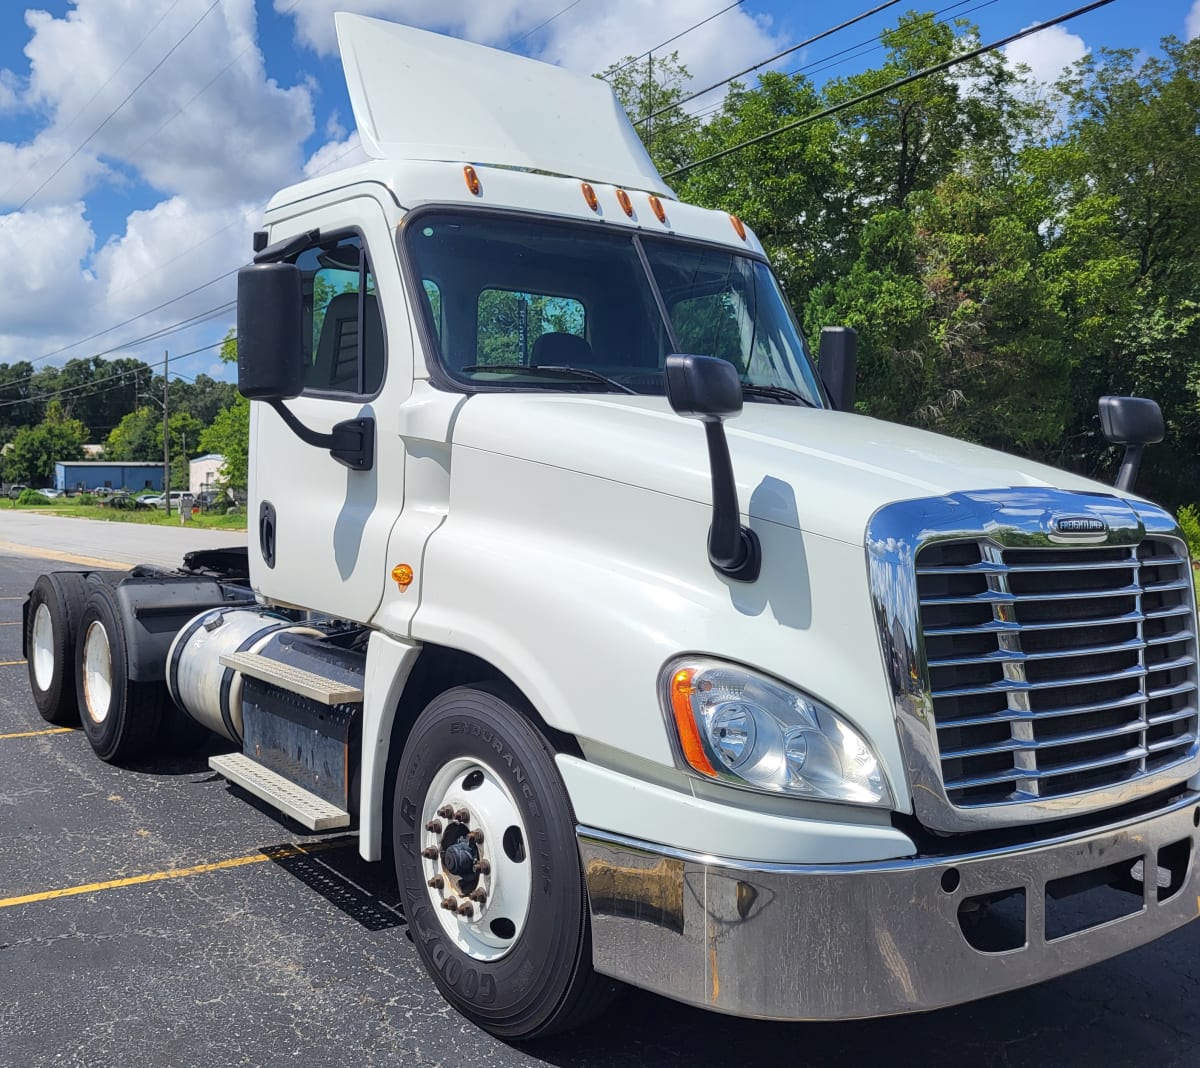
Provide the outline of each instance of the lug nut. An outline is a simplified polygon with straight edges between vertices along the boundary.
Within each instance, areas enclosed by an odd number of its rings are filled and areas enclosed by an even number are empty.
[[[459,915],[468,918],[474,917],[474,906],[468,901],[458,907],[457,911]]]
[[[439,850],[435,847],[431,846],[422,849],[421,854],[425,859],[437,859],[440,855]]]
[[[491,871],[491,866],[489,861],[485,859],[482,859],[473,865],[474,872],[478,874],[488,875]]]
[[[487,894],[485,889],[481,887],[478,887],[468,895],[471,900],[481,903],[486,902]]]
[[[468,810],[464,808],[457,810],[452,817],[458,822],[466,824],[470,822],[470,814]]]
[[[444,878],[440,875],[435,875],[428,883],[429,887],[439,891],[443,889],[444,885]]]
[[[445,897],[441,902],[441,907],[449,911],[453,911],[457,910],[458,904],[456,898],[452,895]]]
[[[425,825],[425,829],[430,832],[435,834],[439,834],[442,832],[443,826],[439,820],[432,820]]]
[[[437,815],[438,815],[445,819],[454,819],[454,809],[448,803],[437,810]]]
[[[481,844],[484,839],[483,831],[477,829],[468,833],[468,841],[475,844]]]

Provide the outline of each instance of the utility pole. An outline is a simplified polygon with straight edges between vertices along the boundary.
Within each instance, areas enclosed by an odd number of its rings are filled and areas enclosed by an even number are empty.
[[[163,419],[163,469],[164,497],[166,511],[168,518],[171,510],[170,493],[169,425],[168,412],[168,388],[169,350],[164,350]]]

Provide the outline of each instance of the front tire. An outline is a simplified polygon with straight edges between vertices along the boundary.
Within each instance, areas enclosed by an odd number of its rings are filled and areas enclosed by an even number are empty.
[[[139,683],[128,680],[127,642],[115,593],[108,584],[94,583],[90,588],[79,625],[75,655],[75,686],[81,725],[96,755],[105,762],[120,762],[144,754],[160,730],[167,693],[164,683]]]
[[[397,774],[393,819],[393,843],[398,880],[410,929],[421,960],[443,995],[459,1012],[490,1033],[505,1039],[532,1039],[575,1027],[606,1008],[616,984],[595,974],[591,966],[590,926],[569,798],[556,771],[550,746],[518,707],[520,698],[485,689],[457,688],[438,696],[419,716],[408,738]]]

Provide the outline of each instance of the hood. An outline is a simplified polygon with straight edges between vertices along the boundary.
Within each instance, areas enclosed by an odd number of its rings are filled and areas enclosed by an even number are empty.
[[[597,78],[575,74],[552,65],[458,39],[360,15],[336,13],[335,24],[351,104],[364,151],[374,159],[452,161],[523,168],[671,195],[610,87]]]
[[[1113,487],[952,438],[852,414],[749,401],[739,416],[725,422],[742,513],[862,546],[868,520],[881,506],[901,500],[943,496],[956,492],[1029,487],[1118,495]],[[700,422],[675,415],[664,398],[605,395],[475,394],[460,410],[453,443],[625,483],[711,506],[711,485],[704,431]]]

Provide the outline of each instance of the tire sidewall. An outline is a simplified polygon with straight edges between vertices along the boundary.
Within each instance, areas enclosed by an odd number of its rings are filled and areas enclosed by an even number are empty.
[[[124,733],[123,720],[128,710],[125,640],[119,614],[111,603],[107,586],[94,586],[90,592],[79,623],[74,660],[75,672],[75,686],[81,725],[93,749],[100,758],[106,760],[112,758],[117,751]],[[88,632],[93,623],[98,623],[104,628],[109,645],[111,681],[109,710],[102,722],[97,723],[88,712],[86,691],[84,683],[84,649]]]
[[[481,689],[456,689],[437,697],[418,719],[406,743],[398,771],[393,812],[393,839],[398,879],[413,940],[428,971],[449,1001],[493,1034],[527,1037],[551,1020],[578,967],[584,939],[584,898],[572,813],[552,757],[536,731],[507,700]],[[430,897],[420,856],[422,811],[431,781],[444,764],[458,757],[474,758],[489,766],[515,799],[525,825],[527,862],[531,864],[531,901],[525,926],[506,955],[497,961],[479,962],[464,954],[446,935]]]
[[[85,577],[81,574],[65,572],[39,575],[30,594],[27,612],[27,632],[25,653],[32,696],[42,718],[55,725],[72,725],[78,721],[73,658],[75,637],[86,594]],[[39,685],[36,674],[34,656],[34,623],[39,607],[44,606],[49,614],[53,663],[49,685],[44,688]]]

